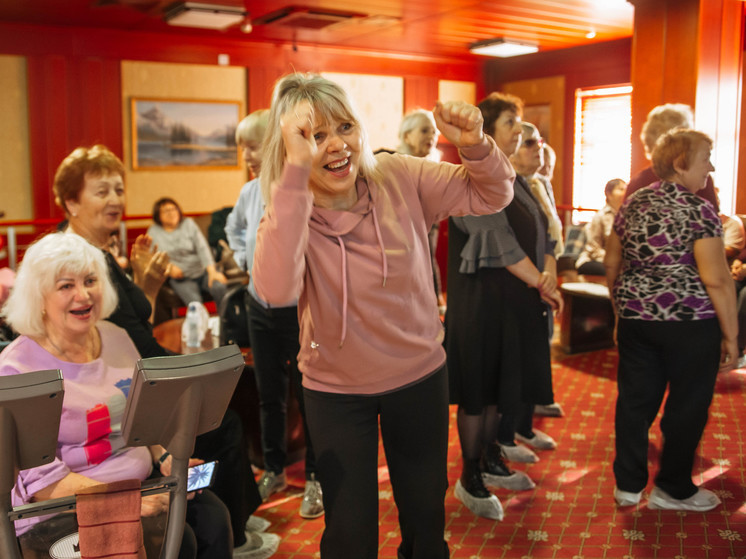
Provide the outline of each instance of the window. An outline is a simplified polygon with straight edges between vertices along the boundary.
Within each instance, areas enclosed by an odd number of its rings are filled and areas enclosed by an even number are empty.
[[[573,206],[588,209],[592,211],[574,212],[574,221],[588,221],[592,216],[593,211],[602,207],[605,201],[604,186],[612,178],[621,178],[628,182],[631,165],[631,86],[621,86],[596,89],[580,89],[576,91],[573,170]]]

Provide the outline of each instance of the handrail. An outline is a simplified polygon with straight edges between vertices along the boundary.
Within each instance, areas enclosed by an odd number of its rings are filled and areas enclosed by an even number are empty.
[[[17,220],[0,220],[0,229],[7,227],[7,237],[8,265],[11,269],[16,270],[18,259],[18,252],[17,233],[15,229],[19,227],[36,226],[55,225],[59,224],[62,220],[61,218],[41,218],[37,219]],[[122,223],[120,229],[120,239],[125,247],[129,246],[127,235],[126,223],[133,221],[151,220],[153,215],[128,215],[122,217]],[[591,212],[595,212],[599,210],[595,208],[590,208],[578,207],[566,204],[558,204],[556,207],[558,212],[565,211],[565,216],[563,221],[566,227],[572,224],[572,211]],[[197,217],[206,215],[212,212],[183,212],[184,217]],[[4,257],[0,252],[0,261]]]
[[[13,226],[13,227],[57,224],[62,222],[65,218],[35,218],[37,219],[14,220],[6,220],[0,219],[0,228]],[[122,217],[122,221],[135,221],[148,220],[152,219],[152,214],[145,214],[143,215],[127,215]],[[183,212],[183,217],[197,217],[205,215],[212,212]]]
[[[0,220],[0,229],[6,228],[5,235],[7,239],[7,253],[1,242],[0,245],[0,263],[4,260],[7,255],[8,265],[12,270],[16,270],[19,259],[19,248],[17,239],[18,233],[16,229],[26,227],[42,227],[52,225],[56,226],[65,218],[38,218],[36,219],[14,220]],[[127,222],[152,220],[152,215],[148,214],[146,215],[133,215],[123,216],[120,226],[120,240],[123,244],[123,248],[129,246],[127,234]],[[212,212],[183,212],[184,217],[197,217],[207,215]]]

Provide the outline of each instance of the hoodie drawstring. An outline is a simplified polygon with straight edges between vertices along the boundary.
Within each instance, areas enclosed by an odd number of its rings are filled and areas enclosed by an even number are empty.
[[[384,288],[386,284],[387,274],[387,259],[385,249],[383,242],[378,220],[375,205],[372,209],[373,222],[376,234],[381,252],[382,258],[382,270],[383,278],[382,285]]]
[[[348,293],[347,284],[347,264],[346,249],[342,237],[338,234],[336,237],[339,243],[341,256],[342,282],[342,328],[339,345],[340,349],[342,347],[346,338],[347,322]],[[372,212],[374,227],[382,257],[382,286],[385,288],[388,270],[387,258],[379,225],[375,208],[374,206]]]
[[[341,254],[342,282],[342,330],[339,345],[341,349],[346,337],[347,319],[347,300],[348,296],[347,289],[347,264],[346,251],[343,240],[341,236],[337,236],[339,243]]]

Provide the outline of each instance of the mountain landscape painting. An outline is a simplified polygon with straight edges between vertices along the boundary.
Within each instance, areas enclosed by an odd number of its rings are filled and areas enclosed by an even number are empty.
[[[133,98],[131,103],[133,139],[132,146],[134,169],[168,169],[194,167],[201,167],[235,169],[239,167],[238,149],[235,140],[235,131],[239,120],[240,102],[220,101],[183,101]]]

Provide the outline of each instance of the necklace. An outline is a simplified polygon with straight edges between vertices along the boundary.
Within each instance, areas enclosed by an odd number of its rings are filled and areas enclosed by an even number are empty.
[[[99,339],[94,329],[94,331],[89,332],[88,339],[88,343],[85,349],[87,352],[82,361],[78,359],[74,358],[71,359],[67,351],[63,350],[53,341],[49,335],[46,336],[46,340],[60,357],[67,361],[73,362],[88,362],[98,357],[99,351]]]

